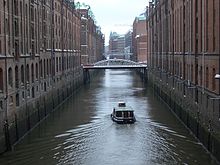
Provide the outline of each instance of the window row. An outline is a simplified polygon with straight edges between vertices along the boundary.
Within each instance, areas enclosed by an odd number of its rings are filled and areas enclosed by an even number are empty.
[[[53,63],[51,59],[48,59],[40,60],[39,63],[35,63],[24,65],[19,66],[21,67],[15,66],[15,68],[9,67],[7,73],[7,80],[8,80],[7,84],[12,88],[13,88],[15,84],[15,88],[19,88],[19,84],[23,85],[26,83],[33,83],[41,78],[45,78],[50,75],[52,74],[53,69],[54,67],[54,72],[58,73],[62,71],[65,71],[69,69],[74,68],[74,66],[79,66],[77,65],[78,63],[77,56],[71,56],[67,57],[56,57]],[[0,92],[3,92],[4,85],[4,75],[3,70],[4,69],[0,68]]]

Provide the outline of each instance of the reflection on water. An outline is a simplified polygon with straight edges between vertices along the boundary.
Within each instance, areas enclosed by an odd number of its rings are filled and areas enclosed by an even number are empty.
[[[149,89],[145,88],[143,83],[135,73],[127,70],[107,70],[101,74],[90,84],[81,89],[80,92],[71,98],[53,114],[43,122],[19,143],[15,148],[13,152],[8,152],[0,157],[1,164],[19,164],[23,165],[46,164],[72,164],[76,165],[113,164],[127,165],[132,164],[143,165],[150,164],[217,164],[203,148],[193,137],[184,126],[183,127],[167,108],[155,98]],[[135,113],[137,122],[134,124],[119,125],[111,121],[110,116],[112,108],[119,100],[124,100],[135,109]]]

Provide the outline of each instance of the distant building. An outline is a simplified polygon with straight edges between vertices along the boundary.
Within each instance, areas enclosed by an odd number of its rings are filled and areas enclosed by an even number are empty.
[[[147,61],[147,38],[146,21],[146,15],[144,14],[139,15],[141,16],[136,17],[133,23],[133,36],[132,40],[133,44],[132,46],[133,50],[132,52],[133,52],[132,60],[140,62]]]
[[[125,55],[125,59],[130,59],[132,57],[133,53],[131,52],[133,52],[132,47],[132,30],[129,30],[125,35],[125,46],[124,51]]]
[[[125,40],[125,35],[120,35],[115,32],[111,32],[110,34],[109,41],[109,50],[110,58],[120,58],[124,59],[125,58],[124,56]]]

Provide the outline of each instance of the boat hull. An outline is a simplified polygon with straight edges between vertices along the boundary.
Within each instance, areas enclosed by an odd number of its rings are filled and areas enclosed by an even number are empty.
[[[112,114],[111,115],[111,119],[115,122],[119,124],[132,124],[136,121],[135,117],[131,118],[125,118],[121,119],[123,118],[118,118]]]

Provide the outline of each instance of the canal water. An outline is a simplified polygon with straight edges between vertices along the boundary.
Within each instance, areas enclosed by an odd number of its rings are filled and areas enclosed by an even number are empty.
[[[61,165],[65,164],[70,165],[134,165],[147,165],[160,164],[164,165],[187,164],[218,164],[195,138],[191,134],[169,110],[169,109],[154,96],[152,92],[143,82],[136,73],[128,70],[107,70],[102,72],[89,84],[80,89],[78,93],[74,95],[23,139],[14,148],[13,152],[8,152],[0,156],[0,165],[10,164],[15,165]],[[137,121],[135,124],[118,125],[111,120],[110,115],[113,107],[120,101],[125,101],[134,108]]]

